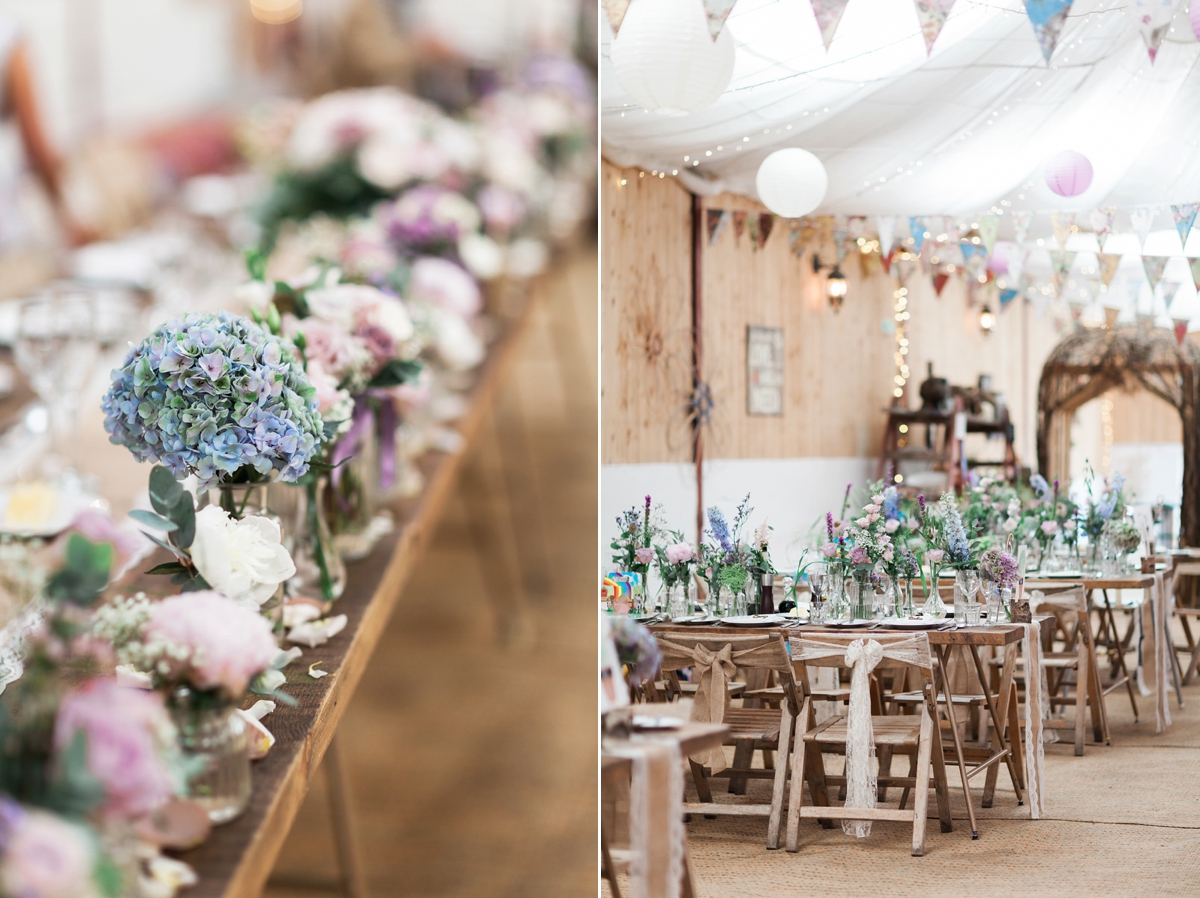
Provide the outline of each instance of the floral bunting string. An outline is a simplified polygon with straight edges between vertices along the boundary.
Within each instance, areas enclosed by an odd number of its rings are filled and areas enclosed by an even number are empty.
[[[1048,65],[1072,4],[1072,0],[1024,0],[1024,6],[1045,60]]]
[[[933,284],[936,292],[939,298],[944,288],[949,279],[949,274],[940,271],[933,277]]]
[[[744,211],[733,211],[732,216],[733,226],[735,238],[735,245],[740,245],[741,238],[746,229],[747,217],[748,213]]]
[[[1156,288],[1162,277],[1169,258],[1160,256],[1148,256],[1142,255],[1143,265],[1147,280],[1152,291]]]
[[[994,215],[987,215],[979,217],[979,226],[978,231],[983,245],[988,255],[992,254],[997,239],[999,228],[999,217]]]
[[[1052,230],[1060,251],[1065,250],[1067,241],[1073,229],[1076,212],[1053,212],[1051,218]]]
[[[1197,290],[1200,291],[1200,258],[1189,259],[1189,264],[1194,284]]]
[[[1091,211],[1090,218],[1092,229],[1096,236],[1099,250],[1103,252],[1105,238],[1113,227],[1116,209],[1110,207],[1104,207]]]
[[[716,210],[710,209],[706,211],[706,221],[709,246],[714,246],[732,219],[732,212],[727,210]]]
[[[1148,54],[1152,64],[1170,28],[1172,20],[1181,0],[1129,0],[1129,5],[1147,48]]]
[[[1029,229],[1032,223],[1034,214],[1032,211],[1015,211],[1012,213],[1015,236],[1014,240],[1018,246],[1024,245]]]
[[[924,218],[909,216],[910,233],[914,241],[914,251],[920,254],[922,247],[925,233]]]
[[[1178,345],[1181,345],[1186,337],[1190,321],[1189,319],[1173,318],[1173,329]]]
[[[933,46],[949,15],[954,4],[955,0],[915,0],[916,10],[927,49],[927,56],[931,55]]]
[[[1164,307],[1169,309],[1175,297],[1180,286],[1178,282],[1164,280],[1162,283],[1162,294]]]
[[[1121,254],[1111,254],[1097,253],[1097,257],[1099,264],[1100,274],[1102,283],[1106,288],[1111,285],[1114,276],[1119,266],[1121,258]]]
[[[619,30],[629,6],[630,0],[602,0],[603,9],[613,31],[614,37],[618,34]]]
[[[761,213],[757,216],[756,235],[757,249],[763,248],[772,230],[775,216],[771,213]]]
[[[895,231],[897,222],[897,218],[893,216],[881,216],[876,218],[880,248],[880,252],[883,257],[888,258],[895,240]]]
[[[1137,206],[1130,213],[1132,227],[1139,240],[1139,247],[1144,248],[1146,240],[1150,232],[1157,210],[1155,206]]]
[[[1171,209],[1176,229],[1179,235],[1182,246],[1186,246],[1187,240],[1197,215],[1197,204],[1190,203],[1178,205],[1172,205]]]
[[[712,40],[716,41],[724,25],[726,20],[737,0],[704,0],[704,5],[708,26]]]
[[[803,227],[801,219],[789,219],[789,223],[788,240],[789,248],[793,255],[799,258],[803,256],[804,246],[801,239],[803,231]]]
[[[826,50],[828,50],[830,46],[841,18],[849,0],[811,0],[811,5],[819,27]]]

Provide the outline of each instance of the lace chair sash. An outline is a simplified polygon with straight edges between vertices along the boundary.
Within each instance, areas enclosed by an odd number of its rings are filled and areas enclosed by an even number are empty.
[[[872,810],[877,806],[877,776],[869,686],[870,674],[884,658],[927,669],[931,668],[931,656],[927,634],[922,633],[909,637],[879,640],[861,637],[848,643],[805,638],[791,640],[793,658],[799,661],[814,661],[831,657],[842,657],[846,666],[851,669],[851,682],[846,735],[846,770],[847,786],[845,808]],[[842,820],[844,833],[862,838],[871,834],[871,822],[864,820]]]

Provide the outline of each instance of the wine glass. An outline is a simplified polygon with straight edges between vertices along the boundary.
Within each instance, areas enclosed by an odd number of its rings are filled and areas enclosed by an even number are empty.
[[[980,585],[980,578],[977,570],[961,570],[956,573],[956,586],[962,593],[965,605],[969,606],[976,603],[975,597]],[[958,614],[956,610],[956,619]]]
[[[89,291],[69,285],[55,285],[38,295],[20,301],[19,322],[14,354],[18,366],[34,391],[47,407],[51,440],[50,452],[42,457],[39,472],[44,479],[58,482],[75,477],[77,456],[76,421],[80,397],[93,371],[98,349],[94,328],[94,305]]]

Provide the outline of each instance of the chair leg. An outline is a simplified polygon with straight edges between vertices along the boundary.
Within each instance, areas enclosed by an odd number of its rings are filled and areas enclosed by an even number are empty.
[[[928,714],[922,715],[919,739],[913,814],[912,856],[917,857],[923,856],[924,852],[929,786],[933,723]]]
[[[791,772],[791,789],[788,806],[786,850],[793,853],[798,851],[798,843],[800,812],[802,805],[802,792],[808,766],[807,754],[809,745],[803,740],[812,722],[811,698],[805,698],[795,725],[794,744],[790,760]],[[781,758],[777,767],[786,767],[785,758]]]
[[[1088,696],[1088,657],[1087,646],[1083,640],[1079,640],[1077,644],[1076,690],[1075,701],[1075,756],[1082,756],[1084,752],[1085,733],[1087,726]]]
[[[890,775],[892,762],[893,750],[891,745],[880,746],[878,754],[878,775],[881,780],[885,777]],[[880,803],[887,800],[887,786],[880,783],[877,788],[877,799]]]
[[[712,803],[713,799],[704,771],[703,766],[689,759],[689,763],[700,801],[704,803]]]
[[[612,898],[622,898],[622,894],[618,883],[617,876],[612,864],[607,836],[602,829],[601,850],[601,878],[608,881]]]
[[[948,833],[953,831],[953,821],[951,813],[947,770],[945,765],[944,750],[939,727],[935,720],[931,737],[931,755],[935,789],[941,832]]]
[[[795,723],[786,700],[782,705],[780,733],[778,743],[778,755],[775,773],[767,836],[767,849],[778,850],[784,799],[789,764],[787,763]]]
[[[736,769],[746,769],[751,767],[755,745],[751,740],[738,740],[735,749],[732,767]],[[747,788],[747,778],[743,776],[731,776],[728,785],[728,794],[745,795]]]

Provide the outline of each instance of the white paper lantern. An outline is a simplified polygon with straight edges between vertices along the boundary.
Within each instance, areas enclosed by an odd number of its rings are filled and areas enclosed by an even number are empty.
[[[827,175],[823,165],[814,154],[799,148],[788,148],[772,152],[761,164],[756,175],[756,186],[759,198],[772,212],[783,217],[794,218],[808,214],[818,207],[824,198],[828,187]]]
[[[729,85],[734,65],[734,43],[728,27],[722,29],[716,41],[711,38],[702,0],[635,0],[630,5],[611,48],[610,58],[617,80],[634,101],[645,108],[667,115],[683,115],[701,110],[713,104]]]

